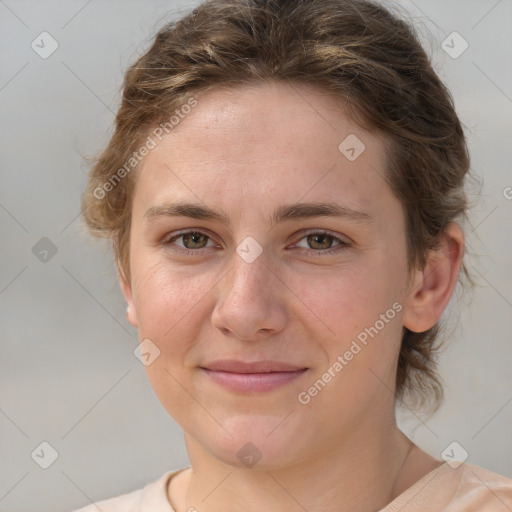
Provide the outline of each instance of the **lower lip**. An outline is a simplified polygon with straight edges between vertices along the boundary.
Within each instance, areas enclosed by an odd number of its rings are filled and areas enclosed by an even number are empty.
[[[260,392],[271,391],[287,384],[303,375],[308,369],[304,369],[295,371],[279,372],[257,373],[236,373],[220,371],[215,371],[203,368],[207,375],[218,384],[233,391],[246,392]]]

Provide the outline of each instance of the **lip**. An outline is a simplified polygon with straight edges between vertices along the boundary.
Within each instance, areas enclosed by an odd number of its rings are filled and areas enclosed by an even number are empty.
[[[210,378],[218,384],[232,391],[245,392],[260,392],[271,391],[287,384],[303,375],[309,369],[304,367],[282,362],[270,361],[245,362],[232,360],[221,360],[206,364],[200,368]]]

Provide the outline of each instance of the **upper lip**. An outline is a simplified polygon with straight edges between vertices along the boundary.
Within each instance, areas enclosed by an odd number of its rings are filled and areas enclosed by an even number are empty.
[[[250,362],[246,362],[234,360],[217,360],[201,366],[203,368],[215,371],[221,371],[235,373],[258,373],[281,372],[289,372],[307,369],[304,367],[284,362],[265,360]]]

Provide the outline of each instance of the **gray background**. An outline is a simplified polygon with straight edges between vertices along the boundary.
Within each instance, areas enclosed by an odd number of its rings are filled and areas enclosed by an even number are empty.
[[[137,343],[136,331],[125,320],[125,310],[108,247],[87,237],[80,219],[80,196],[85,186],[87,165],[82,157],[95,155],[109,139],[124,69],[148,44],[157,27],[187,11],[196,2],[158,1],[42,1],[0,0],[0,130],[1,166],[0,210],[2,259],[0,283],[2,345],[1,349],[0,444],[0,512],[64,511],[138,488],[169,470],[189,465],[180,430],[159,404],[147,382],[143,367],[132,353]],[[447,82],[468,132],[474,171],[483,178],[483,188],[467,229],[472,256],[468,263],[479,284],[471,297],[466,295],[450,316],[451,340],[442,358],[441,372],[446,384],[446,401],[438,413],[427,421],[403,410],[400,421],[406,433],[425,449],[437,456],[454,440],[469,452],[468,461],[512,477],[512,271],[512,209],[511,142],[512,106],[512,0],[416,0],[401,3],[419,27],[441,77]],[[31,47],[31,43],[42,31],[48,31],[60,46],[48,59],[42,59]],[[441,43],[452,31],[460,32],[470,47],[455,60],[441,48]],[[42,469],[30,455],[45,440],[58,452],[58,459],[47,469]],[[44,263],[31,250],[43,237],[49,238],[58,251]]]

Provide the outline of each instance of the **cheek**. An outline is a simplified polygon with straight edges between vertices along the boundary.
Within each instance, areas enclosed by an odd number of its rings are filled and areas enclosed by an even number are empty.
[[[159,262],[150,266],[142,267],[139,274],[140,278],[134,292],[135,297],[140,339],[148,338],[155,342],[162,353],[172,356],[170,360],[175,361],[177,356],[184,353],[197,336],[205,315],[204,310],[208,302],[216,281],[215,276],[208,273],[181,272],[163,262]]]
[[[391,386],[399,350],[402,331],[402,310],[399,275],[388,265],[367,267],[353,268],[345,272],[334,273],[326,279],[309,280],[309,284],[304,284],[307,294],[304,301],[330,329],[322,329],[329,334],[323,338],[317,338],[325,352],[331,369],[335,361],[341,362],[343,369],[337,373],[335,367],[332,371],[343,378],[337,378],[334,387],[346,388],[348,381],[353,389],[366,390],[370,395],[374,386],[380,386],[379,381],[370,371],[381,377]],[[329,368],[321,368],[322,372]]]
[[[187,423],[191,407],[189,367],[185,366],[192,347],[202,338],[201,329],[207,320],[205,316],[205,307],[208,303],[208,294],[216,280],[206,274],[181,273],[164,262],[141,267],[134,291],[139,329],[139,340],[150,339],[160,351],[158,356],[150,365],[144,366],[150,384],[163,407],[182,426]]]
[[[304,301],[320,318],[329,328],[333,337],[341,341],[357,335],[364,328],[374,324],[381,314],[391,307],[396,298],[393,289],[385,275],[375,268],[371,271],[367,268],[351,268],[338,272],[334,272],[322,279],[317,278],[304,281],[301,294]]]
[[[366,328],[373,326],[381,314],[386,312],[399,297],[395,279],[389,266],[384,270],[374,263],[371,269],[364,265],[353,266],[305,276],[297,272],[291,273],[284,272],[281,277],[292,293],[288,303],[280,305],[288,312],[290,324],[296,319],[305,326],[328,352],[340,350]],[[192,272],[190,267],[183,269],[170,266],[167,261],[139,266],[138,281],[134,275],[134,288],[140,339],[154,339],[161,351],[177,354],[183,352],[196,341],[201,327],[207,328],[215,305],[215,296],[222,275],[214,271]]]
[[[315,374],[303,390],[302,400],[311,400],[310,409],[330,418],[326,423],[336,425],[341,417],[357,417],[370,407],[376,407],[376,397],[381,397],[383,404],[393,399],[393,390],[402,330],[402,307],[398,290],[390,274],[379,273],[374,266],[374,272],[353,269],[333,279],[310,281],[306,302],[330,329],[328,336],[316,338],[326,356],[326,363]]]

